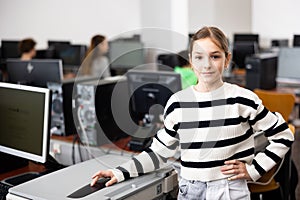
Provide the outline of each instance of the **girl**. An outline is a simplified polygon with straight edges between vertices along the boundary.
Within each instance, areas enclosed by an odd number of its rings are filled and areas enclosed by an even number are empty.
[[[102,78],[109,77],[111,76],[110,72],[108,59],[105,55],[108,51],[109,48],[107,40],[105,36],[101,35],[94,35],[96,36],[92,37],[90,46],[87,52],[87,55],[82,68],[82,73],[83,75],[87,75],[98,76]]]
[[[250,199],[246,180],[256,181],[267,171],[271,169],[285,154],[289,149],[294,139],[293,135],[288,126],[280,114],[270,112],[262,105],[262,101],[251,91],[222,81],[222,73],[228,66],[231,58],[226,37],[222,31],[215,27],[202,27],[193,37],[191,41],[189,60],[198,79],[198,83],[174,94],[167,103],[165,109],[164,129],[159,131],[153,140],[151,147],[128,162],[114,169],[98,172],[93,176],[92,185],[101,177],[111,177],[110,181],[106,183],[107,186],[157,169],[163,166],[167,158],[173,156],[180,145],[181,153],[181,166],[178,199],[205,199],[209,200],[224,199]],[[255,131],[264,131],[270,143],[264,152],[254,155],[254,135]]]

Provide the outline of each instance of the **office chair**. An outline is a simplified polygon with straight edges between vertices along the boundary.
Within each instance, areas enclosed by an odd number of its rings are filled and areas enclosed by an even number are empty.
[[[273,112],[279,112],[288,123],[290,114],[291,114],[294,107],[295,101],[295,95],[288,93],[282,93],[274,91],[270,91],[259,89],[254,89],[254,91],[262,101],[266,108]],[[282,187],[279,182],[277,182],[274,178],[277,173],[285,160],[280,161],[282,162],[276,164],[273,168],[264,175],[255,183],[251,182],[248,183],[248,187],[251,193],[255,197],[259,197],[259,199],[263,199],[263,196],[268,195],[266,194],[274,193],[275,195],[280,195],[281,199],[284,199],[284,192],[282,191]],[[295,127],[290,123],[289,126],[294,135],[295,133]],[[277,200],[280,196],[276,196]]]

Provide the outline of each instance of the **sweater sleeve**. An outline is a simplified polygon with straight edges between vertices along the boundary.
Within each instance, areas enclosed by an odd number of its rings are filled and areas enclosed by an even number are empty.
[[[154,137],[151,146],[141,153],[134,157],[129,161],[112,170],[113,173],[116,177],[119,182],[130,178],[139,176],[149,172],[151,172],[161,168],[166,165],[167,159],[175,155],[179,147],[178,135],[174,127],[176,119],[174,113],[174,109],[169,110],[172,108],[173,103],[169,100],[165,109],[164,128],[158,131]]]
[[[259,178],[273,167],[283,158],[290,148],[294,140],[294,136],[287,124],[283,118],[280,113],[273,113],[268,110],[262,105],[262,101],[257,97],[258,106],[256,110],[250,118],[249,122],[252,127],[254,131],[264,131],[264,135],[268,138],[269,144],[263,152],[259,152],[254,158],[251,164],[246,164],[246,167],[249,174],[253,181],[257,181]]]

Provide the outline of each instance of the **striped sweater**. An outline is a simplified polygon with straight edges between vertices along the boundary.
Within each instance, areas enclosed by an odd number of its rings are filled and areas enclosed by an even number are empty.
[[[186,179],[191,180],[198,180],[204,182],[226,178],[231,175],[226,175],[222,174],[220,169],[226,160],[235,159],[245,162],[247,170],[251,178],[255,181],[261,177],[264,173],[272,168],[284,156],[291,146],[294,139],[293,135],[287,124],[279,113],[273,113],[269,111],[262,105],[262,101],[251,91],[229,83],[224,83],[221,87],[211,92],[202,93],[195,90],[193,86],[187,88],[172,95],[166,104],[164,116],[164,128],[157,133],[150,147],[146,150],[135,157],[130,161],[112,170],[119,182],[129,178],[134,177],[153,171],[162,167],[166,163],[167,159],[175,155],[176,151],[180,149],[181,161],[181,176]],[[264,152],[254,155],[254,133],[262,130],[270,142]]]

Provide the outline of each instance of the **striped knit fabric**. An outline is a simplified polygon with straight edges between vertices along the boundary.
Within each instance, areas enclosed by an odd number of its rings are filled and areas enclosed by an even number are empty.
[[[260,178],[264,173],[272,168],[277,162],[281,160],[289,149],[294,139],[293,135],[285,121],[279,113],[273,113],[269,111],[262,105],[262,101],[251,91],[229,83],[224,83],[221,87],[211,92],[202,93],[194,90],[193,86],[187,88],[174,94],[167,103],[165,110],[164,128],[157,133],[150,148],[135,157],[130,161],[112,170],[119,182],[129,178],[134,177],[153,171],[162,167],[166,164],[167,159],[171,157],[180,149],[181,157],[181,176],[186,179],[191,180],[197,180],[205,182],[229,177],[221,173],[220,167],[224,165],[224,161],[232,159],[237,159],[246,163],[246,167],[249,174],[254,181]],[[254,133],[258,131],[264,131],[266,136],[270,142],[265,151],[254,155]]]

